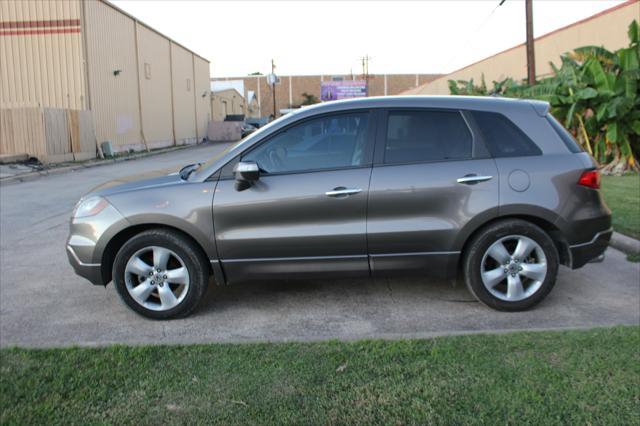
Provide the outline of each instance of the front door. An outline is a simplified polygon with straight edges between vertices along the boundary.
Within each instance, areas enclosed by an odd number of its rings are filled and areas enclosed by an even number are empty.
[[[261,178],[248,189],[237,192],[232,178],[221,178],[216,189],[213,212],[217,245],[221,263],[229,282],[279,277],[292,278],[308,278],[322,276],[366,276],[369,272],[366,239],[366,203],[371,172],[373,123],[367,111],[328,115],[297,122],[242,154],[240,161],[255,161],[261,169]]]
[[[498,175],[495,163],[467,125],[464,114],[456,110],[390,110],[380,126],[375,162],[372,174],[368,206],[368,244],[373,274],[421,271],[425,275],[440,277],[450,276],[456,267],[465,234],[474,222],[486,220],[497,215],[498,203]]]

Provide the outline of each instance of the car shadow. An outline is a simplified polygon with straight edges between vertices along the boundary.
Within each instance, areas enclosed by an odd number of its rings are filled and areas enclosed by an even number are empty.
[[[338,303],[347,303],[345,299],[356,300],[361,303],[377,301],[387,298],[395,302],[420,299],[433,302],[478,303],[463,284],[440,280],[429,280],[412,277],[394,278],[333,279],[321,280],[310,280],[294,279],[245,282],[227,285],[219,285],[211,283],[196,314],[204,314],[230,309],[254,308],[267,304],[282,303],[299,305],[299,309],[304,309],[305,305],[314,306],[321,301],[334,300]]]

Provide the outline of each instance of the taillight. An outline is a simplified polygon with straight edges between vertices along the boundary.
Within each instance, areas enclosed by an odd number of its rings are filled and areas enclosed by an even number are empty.
[[[584,186],[595,189],[600,189],[600,172],[597,170],[590,170],[582,173],[579,179],[578,184]]]

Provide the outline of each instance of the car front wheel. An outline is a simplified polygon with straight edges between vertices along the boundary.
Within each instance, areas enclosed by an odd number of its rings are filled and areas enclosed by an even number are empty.
[[[194,310],[205,292],[208,280],[208,266],[204,257],[193,244],[179,233],[168,230],[157,229],[143,232],[133,237],[125,243],[116,256],[113,268],[114,283],[121,298],[132,310],[146,317],[154,319],[167,319],[187,316]]]
[[[528,309],[540,302],[549,294],[555,283],[559,264],[557,249],[548,234],[536,225],[522,220],[513,219],[501,221],[488,226],[479,232],[470,243],[464,257],[464,277],[469,290],[479,301],[492,308],[505,311],[519,311]]]

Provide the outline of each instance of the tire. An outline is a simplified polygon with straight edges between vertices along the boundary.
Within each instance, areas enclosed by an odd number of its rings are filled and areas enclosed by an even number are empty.
[[[502,311],[521,311],[529,309],[541,302],[550,292],[555,284],[559,263],[559,256],[555,244],[546,232],[539,227],[527,221],[516,219],[509,219],[493,223],[480,230],[472,239],[466,248],[463,259],[463,274],[466,285],[476,299],[491,308]]]
[[[113,280],[119,296],[133,311],[145,317],[157,320],[161,320],[185,317],[192,313],[202,298],[207,288],[209,268],[207,260],[204,255],[194,243],[178,232],[162,229],[154,229],[137,234],[126,242],[117,253],[113,266]]]

